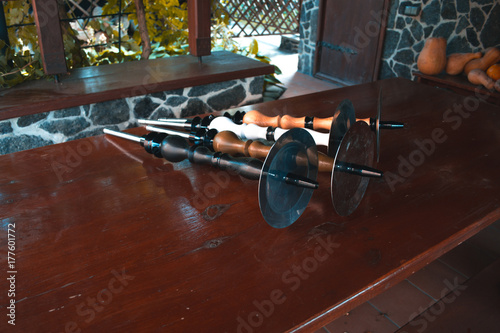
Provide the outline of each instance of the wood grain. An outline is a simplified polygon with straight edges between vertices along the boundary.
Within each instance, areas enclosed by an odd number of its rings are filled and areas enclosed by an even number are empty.
[[[321,0],[320,4],[319,15],[318,44],[316,48],[313,73],[317,78],[344,85],[351,85],[377,81],[380,67],[389,7],[389,0],[349,1],[331,1]]]
[[[197,57],[206,56],[211,54],[211,3],[203,0],[188,0],[188,14],[189,46],[190,54]]]
[[[257,183],[205,166],[192,165],[188,162],[172,164],[147,154],[137,143],[101,136],[0,156],[0,194],[2,227],[0,248],[7,249],[6,223],[14,223],[16,227],[16,330],[23,332],[45,331],[166,332],[262,332],[313,331],[397,283],[500,218],[500,108],[480,102],[466,117],[448,113],[457,105],[470,106],[474,102],[457,95],[402,79],[392,79],[247,107],[271,116],[279,114],[329,116],[343,98],[352,99],[358,117],[375,116],[379,89],[383,87],[382,119],[406,122],[406,130],[382,132],[381,161],[376,167],[385,171],[386,178],[370,182],[366,195],[357,210],[349,217],[336,217],[330,200],[329,175],[318,175],[320,184],[303,216],[287,229],[273,229],[261,218],[257,201]],[[6,313],[8,282],[4,276],[0,281],[0,304]],[[403,160],[423,163],[405,171]],[[12,330],[5,318],[0,321],[0,331]],[[6,257],[1,256],[0,267],[6,272]],[[400,177],[401,183],[386,177],[391,173]],[[137,134],[146,133],[143,128],[129,130]]]

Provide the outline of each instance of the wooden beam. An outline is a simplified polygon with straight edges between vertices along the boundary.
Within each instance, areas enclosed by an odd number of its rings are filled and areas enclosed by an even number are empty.
[[[211,2],[206,0],[188,0],[188,17],[189,45],[191,55],[200,57],[212,54],[211,53]]]
[[[65,57],[64,48],[59,17],[57,0],[32,0],[35,22],[36,24],[41,55],[45,73],[48,75],[54,75],[66,73],[68,71]]]

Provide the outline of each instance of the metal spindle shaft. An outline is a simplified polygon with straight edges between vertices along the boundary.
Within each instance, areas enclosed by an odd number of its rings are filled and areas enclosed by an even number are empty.
[[[193,149],[193,154],[188,153],[190,147],[187,142],[180,140],[191,137],[188,133],[182,137],[175,131],[168,133],[169,130],[161,128],[163,133],[168,134],[174,134],[161,143],[161,155],[156,155],[159,157],[163,156],[166,159],[172,162],[177,162],[187,158],[192,162],[202,164],[210,164],[225,170],[232,170],[249,179],[259,179],[260,170],[262,163],[260,160],[249,157],[242,157],[234,158],[227,154],[220,155],[215,155],[205,147],[198,147]],[[312,189],[318,189],[318,184],[316,181],[293,174],[289,174],[282,176],[277,176],[287,183],[300,187]],[[138,136],[118,131],[108,129],[104,129],[104,133],[140,143],[142,144],[147,141],[145,138]],[[154,132],[159,133],[154,126],[147,126]]]
[[[107,134],[115,136],[122,138],[139,143],[142,143],[144,140],[145,139],[139,136],[123,132],[113,130],[105,128],[104,130],[103,130],[105,134]]]
[[[138,119],[138,123],[142,125],[156,125],[165,126],[167,123],[166,121],[156,120],[150,120],[142,119]],[[186,121],[182,122],[178,121],[173,121],[175,122],[168,122],[169,127],[170,126],[175,127],[180,127],[184,128],[185,126],[185,124],[189,123]]]
[[[184,123],[189,122],[190,118],[158,118],[158,121],[165,122],[173,123],[178,122],[182,122]]]
[[[146,130],[159,133],[163,133],[171,135],[176,135],[182,137],[186,139],[190,139],[194,138],[194,135],[188,133],[172,130],[164,128],[157,127],[155,126],[148,125],[144,128],[146,128]]]

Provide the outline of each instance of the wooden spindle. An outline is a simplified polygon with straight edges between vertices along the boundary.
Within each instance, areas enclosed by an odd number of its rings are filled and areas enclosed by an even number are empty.
[[[228,131],[223,131],[214,136],[213,143],[213,147],[215,151],[218,151],[232,155],[242,155],[262,159],[266,158],[271,148],[270,146],[266,146],[262,142],[249,140],[245,141],[239,139],[235,133]],[[322,153],[318,153],[318,170],[321,172],[332,172],[333,164],[334,162],[332,158]]]
[[[263,114],[255,110],[253,110],[246,113],[243,118],[243,122],[247,124],[255,124],[259,126],[265,126],[280,127],[280,116],[271,117],[263,115]]]

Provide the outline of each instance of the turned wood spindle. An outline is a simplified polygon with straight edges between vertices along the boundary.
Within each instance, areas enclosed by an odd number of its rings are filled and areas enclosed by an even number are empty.
[[[243,122],[247,124],[255,124],[261,126],[268,126],[279,127],[284,129],[301,128],[309,128],[315,130],[330,130],[334,117],[321,118],[313,117],[295,117],[288,115],[279,116],[272,117],[266,116],[255,110],[247,112],[243,118]],[[355,120],[359,121],[363,121],[370,125],[370,118],[364,118]],[[306,123],[311,123],[312,126],[308,127]]]
[[[239,139],[235,133],[228,131],[223,131],[214,136],[213,145],[214,150],[233,155],[241,154],[242,155],[262,159],[266,158],[271,148],[272,147],[266,145],[259,141],[254,141],[250,140],[244,141]],[[333,159],[322,153],[318,153],[318,171],[323,172],[331,172],[333,167]]]

